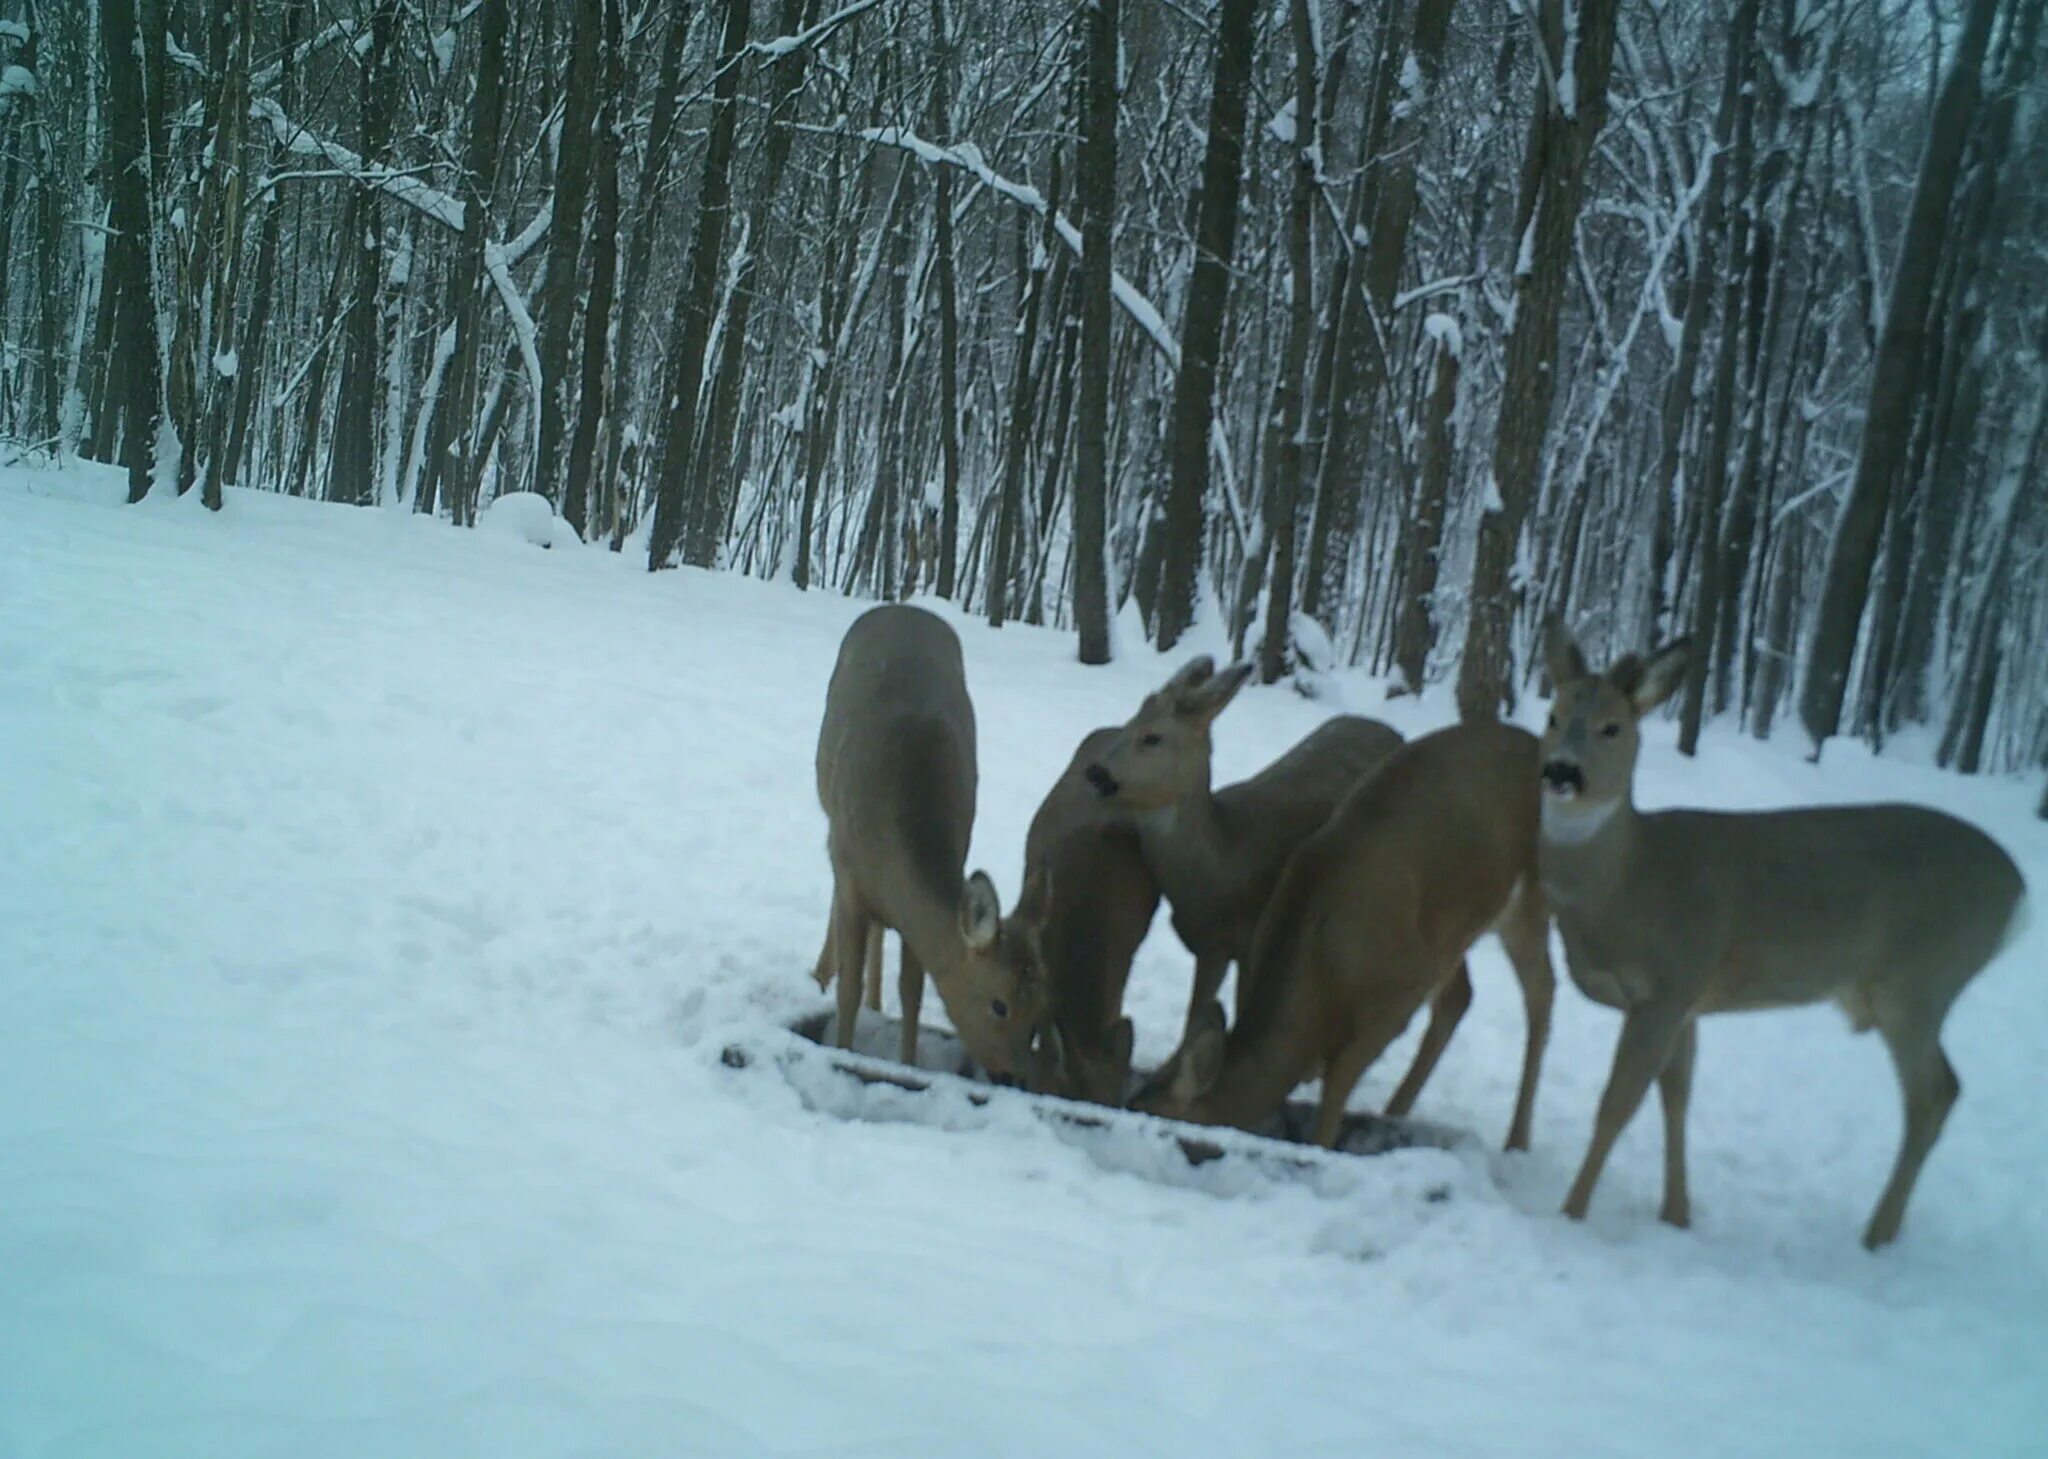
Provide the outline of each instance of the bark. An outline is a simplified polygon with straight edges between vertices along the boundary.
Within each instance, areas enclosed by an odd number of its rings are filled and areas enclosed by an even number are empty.
[[[1295,567],[1296,509],[1312,461],[1304,437],[1305,391],[1314,291],[1312,233],[1318,178],[1317,117],[1318,59],[1310,0],[1291,0],[1289,11],[1295,46],[1295,145],[1287,238],[1291,298],[1288,331],[1272,413],[1276,482],[1267,506],[1267,530],[1273,553],[1260,662],[1261,682],[1275,682],[1286,672]]]
[[[1706,690],[1726,582],[1722,572],[1723,520],[1744,322],[1742,306],[1749,245],[1748,183],[1753,145],[1753,111],[1747,99],[1747,58],[1755,8],[1752,0],[1730,34],[1732,88],[1723,94],[1737,98],[1733,194],[1719,217],[1709,217],[1708,227],[1725,231],[1725,261],[1722,265],[1720,323],[1705,444],[1695,486],[1699,527],[1694,570],[1695,586],[1690,632],[1696,650],[1688,657],[1681,708],[1678,749],[1687,756],[1695,755],[1706,708]]]
[[[1085,34],[1084,123],[1076,172],[1076,196],[1082,215],[1082,254],[1079,283],[1081,332],[1073,501],[1074,605],[1082,664],[1103,664],[1110,658],[1106,539],[1111,329],[1112,242],[1117,169],[1117,122],[1118,0],[1091,0],[1082,13]]]
[[[1425,681],[1427,664],[1436,636],[1433,605],[1439,577],[1441,547],[1451,469],[1455,455],[1454,415],[1460,374],[1460,358],[1451,340],[1438,340],[1433,385],[1426,416],[1422,471],[1404,545],[1400,598],[1393,633],[1393,657],[1400,691],[1420,694]]]
[[[649,266],[665,193],[683,77],[683,63],[693,12],[688,5],[678,3],[665,35],[636,192],[635,220],[628,237],[617,293],[622,300],[637,300]],[[622,423],[639,419],[639,346],[644,308],[628,307],[619,311],[613,380],[617,419]],[[619,484],[636,474],[628,465],[637,465],[641,451],[630,464],[625,457],[626,429],[609,432],[603,476],[606,492],[622,508],[606,526],[615,551],[622,543],[632,498]]]
[[[1051,248],[1058,246],[1047,223],[1046,236],[1034,244],[1024,213],[1016,214],[1018,271],[1022,284],[1021,316],[1013,356],[1009,395],[1010,411],[1005,442],[998,512],[988,576],[987,609],[991,627],[1001,627],[1009,610],[1009,597],[1017,568],[1016,545],[1022,509],[1023,484],[1033,441],[1034,393],[1032,375],[1047,284],[1047,261]],[[1059,193],[1056,152],[1054,160],[1055,180],[1049,194],[1056,212]]]
[[[1155,638],[1161,650],[1172,649],[1193,619],[1201,559],[1218,359],[1226,318],[1242,176],[1246,106],[1254,48],[1255,0],[1220,0],[1207,133],[1199,189],[1199,209],[1180,338],[1181,359],[1175,380],[1167,432],[1168,478],[1163,519]]]
[[[1342,389],[1330,411],[1317,488],[1310,569],[1303,591],[1303,609],[1323,619],[1331,631],[1349,569],[1348,544],[1355,534],[1358,504],[1369,473],[1369,456],[1381,391],[1394,370],[1391,351],[1397,289],[1407,260],[1408,242],[1418,197],[1415,161],[1428,115],[1427,102],[1438,86],[1453,4],[1448,0],[1417,4],[1408,54],[1421,87],[1392,107],[1385,138],[1386,156],[1377,163],[1375,196],[1369,217],[1362,295],[1349,297],[1338,344],[1340,354],[1332,390]]]
[[[1514,322],[1508,336],[1492,481],[1497,502],[1482,513],[1470,586],[1470,612],[1457,692],[1461,718],[1496,718],[1511,697],[1510,633],[1517,598],[1511,572],[1539,476],[1556,384],[1555,355],[1587,165],[1606,112],[1606,92],[1615,41],[1617,0],[1584,0],[1576,8],[1570,109],[1547,80],[1542,84],[1530,133],[1516,215],[1516,237],[1526,240],[1513,279]],[[1559,76],[1565,57],[1562,0],[1545,0],[1539,17],[1549,76]]]
[[[110,205],[102,311],[111,324],[108,407],[95,432],[103,456],[119,447],[114,459],[127,470],[129,503],[142,501],[150,489],[152,455],[162,406],[158,368],[158,312],[152,275],[153,219],[149,190],[151,173],[135,0],[101,0],[100,25],[106,83],[103,153]]]
[[[616,290],[620,217],[619,154],[624,86],[620,0],[601,0],[602,99],[596,120],[589,290],[585,307],[581,348],[581,384],[575,429],[569,448],[563,492],[562,516],[583,536],[587,536],[593,483],[604,435],[612,427],[610,379],[612,325]],[[612,481],[607,477],[599,492],[599,525],[608,531],[613,513]]]
[[[811,47],[798,45],[779,56],[770,72],[771,107],[766,133],[761,184],[749,212],[744,241],[745,255],[739,262],[721,332],[720,364],[713,385],[702,462],[695,488],[684,558],[690,565],[710,567],[716,561],[722,528],[739,491],[736,452],[739,402],[752,312],[759,286],[761,258],[770,241],[774,207],[791,149],[793,133],[787,124],[806,81]],[[784,0],[777,21],[780,34],[793,34],[815,23],[819,0]]]
[[[379,310],[383,276],[382,197],[376,189],[362,188],[353,208],[354,225],[343,238],[343,251],[351,260],[349,294],[342,325],[342,365],[337,396],[326,496],[331,501],[368,506],[376,501],[376,406],[379,365]],[[388,151],[396,106],[397,72],[390,55],[398,18],[398,0],[377,0],[370,14],[370,46],[362,68],[360,93],[361,155],[366,165],[382,165]]]
[[[955,297],[952,168],[939,168],[934,179],[934,217],[935,281],[939,319],[939,419],[941,458],[941,504],[937,590],[939,597],[951,599],[955,592],[957,542],[959,530],[960,433],[958,386],[958,305]],[[941,144],[950,139],[951,121],[946,78],[952,60],[943,0],[932,0],[931,16],[935,71],[933,107],[935,132]]]
[[[466,213],[449,290],[457,335],[427,437],[428,444],[422,482],[415,495],[415,510],[431,513],[436,509],[436,481],[446,480],[450,517],[460,526],[472,521],[487,452],[477,447],[474,422],[481,343],[485,248],[492,228],[492,204],[505,112],[505,80],[509,4],[491,0],[482,10],[477,83],[471,101],[462,170],[456,186]]]
[[[569,61],[563,88],[563,110],[558,143],[536,351],[540,369],[539,421],[533,488],[558,506],[566,506],[573,396],[571,364],[585,234],[589,234],[594,252],[611,246],[613,231],[585,228],[585,213],[590,197],[601,85],[599,68],[603,14],[601,6],[580,2],[568,8]]]
[[[1999,0],[1971,0],[1951,67],[1936,99],[1879,341],[1856,469],[1830,544],[1800,696],[1800,718],[1816,755],[1837,729],[1896,465],[1907,443],[1925,350],[1929,302],[1939,267],[1959,162],[1979,101],[1982,65]]]

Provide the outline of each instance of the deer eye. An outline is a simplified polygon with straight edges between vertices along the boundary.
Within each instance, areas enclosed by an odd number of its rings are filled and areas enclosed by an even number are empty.
[[[1140,744],[1142,748],[1155,748],[1164,742],[1162,735],[1156,732],[1152,732],[1141,737]]]
[[[1547,724],[1547,729],[1553,731],[1558,727],[1558,719],[1556,714],[1553,712],[1548,715]]]
[[[1603,737],[1612,739],[1620,735],[1622,727],[1619,722],[1608,722],[1601,727],[1601,733]]]
[[[1009,1011],[1005,1001],[999,998],[991,1001],[991,1011],[997,1019],[1006,1019]]]

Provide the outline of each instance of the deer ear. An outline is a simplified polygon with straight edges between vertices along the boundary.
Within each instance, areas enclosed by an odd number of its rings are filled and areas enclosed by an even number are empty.
[[[960,918],[962,933],[970,949],[976,952],[984,952],[993,947],[1000,934],[1001,910],[999,899],[992,882],[984,872],[976,871],[967,881],[961,905]]]
[[[1546,625],[1543,644],[1546,666],[1553,684],[1556,688],[1589,677],[1590,669],[1582,652],[1561,617],[1553,616]]]
[[[1177,707],[1180,714],[1212,720],[1223,711],[1254,673],[1256,665],[1248,661],[1232,665],[1209,679],[1192,695],[1184,696]]]
[[[1171,676],[1162,687],[1160,693],[1175,697],[1188,694],[1199,688],[1213,676],[1215,669],[1213,657],[1201,655],[1190,660]]]
[[[1689,639],[1682,638],[1656,651],[1641,667],[1635,684],[1626,690],[1637,716],[1645,715],[1668,699],[1684,682],[1690,654]]]

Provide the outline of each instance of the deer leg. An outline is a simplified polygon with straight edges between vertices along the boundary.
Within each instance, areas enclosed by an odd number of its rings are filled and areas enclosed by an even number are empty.
[[[1669,1002],[1639,1005],[1626,1012],[1610,1077],[1599,1104],[1593,1137],[1581,1168],[1564,1204],[1563,1213],[1573,1219],[1584,1219],[1593,1191],[1613,1146],[1640,1105],[1653,1078],[1662,1070],[1688,1019],[1688,1009],[1680,1003]]]
[[[1904,1102],[1904,1131],[1894,1170],[1864,1233],[1863,1244],[1872,1251],[1896,1238],[1906,1206],[1922,1166],[1960,1092],[1960,1082],[1940,1046],[1938,1030],[1923,1031],[1889,1022],[1880,1026],[1898,1073]]]
[[[1413,1106],[1461,1020],[1470,1007],[1473,997],[1468,965],[1461,960],[1456,973],[1432,998],[1430,1018],[1412,1066],[1386,1107],[1385,1114],[1396,1118],[1406,1115]]]
[[[1362,1011],[1353,1022],[1349,1038],[1326,1060],[1323,1071],[1323,1083],[1315,1133],[1316,1144],[1333,1149],[1341,1132],[1347,1100],[1363,1073],[1407,1025],[1421,997],[1408,995],[1408,990],[1396,987]]]
[[[1184,1034],[1193,1030],[1199,1012],[1216,999],[1217,992],[1229,967],[1229,958],[1220,956],[1197,956],[1194,984],[1184,1028]],[[1244,978],[1241,970],[1235,997],[1235,1016],[1241,1016],[1244,1004]]]
[[[867,1007],[879,1013],[883,1005],[882,991],[883,971],[883,945],[884,929],[878,921],[870,925],[866,949],[865,996]]]
[[[864,973],[863,965],[870,919],[865,909],[848,901],[836,900],[831,923],[831,936],[834,943],[838,977],[837,1000],[837,1046],[850,1050],[859,1009]]]
[[[902,1063],[916,1065],[919,1036],[919,1019],[925,980],[925,968],[912,951],[907,938],[900,938],[899,990],[901,1009],[899,1056]],[[879,952],[877,958],[879,977]]]
[[[1659,1219],[1683,1229],[1691,1224],[1687,1182],[1686,1123],[1697,1039],[1696,1022],[1688,1022],[1676,1041],[1657,1079],[1664,1126],[1664,1197]]]
[[[1557,980],[1549,956],[1549,916],[1541,896],[1524,885],[1499,933],[1523,995],[1527,1030],[1525,1050],[1516,1103],[1505,1145],[1508,1151],[1529,1149],[1533,1112],[1550,1026]]]
[[[828,922],[821,948],[815,963],[812,975],[822,991],[830,985],[836,972],[836,952],[833,914],[828,914]]]

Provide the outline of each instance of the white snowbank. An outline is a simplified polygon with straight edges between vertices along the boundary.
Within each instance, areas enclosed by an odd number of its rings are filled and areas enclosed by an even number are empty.
[[[479,530],[520,539],[545,549],[561,546],[581,546],[582,540],[573,526],[558,516],[546,498],[534,492],[514,492],[495,498],[478,513],[477,526]]]

